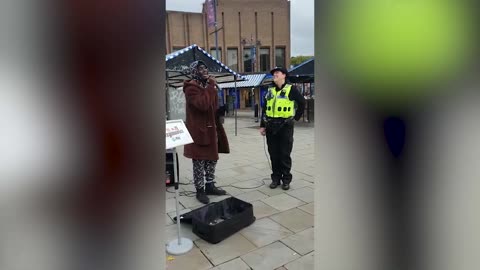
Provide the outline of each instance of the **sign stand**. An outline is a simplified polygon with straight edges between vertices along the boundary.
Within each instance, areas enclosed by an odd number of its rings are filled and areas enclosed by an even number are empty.
[[[184,124],[182,120],[174,120],[170,121],[167,121],[166,136],[167,144],[166,142],[167,150],[173,152],[173,163],[174,169],[175,189],[176,213],[177,219],[176,218],[177,227],[177,239],[172,240],[168,243],[166,247],[166,251],[170,254],[175,255],[181,255],[189,252],[193,247],[193,241],[189,238],[181,237],[180,228],[179,194],[178,187],[179,189],[179,175],[177,167],[177,156],[176,147],[169,147],[172,146],[176,146],[188,144],[193,142],[193,141],[189,134],[187,129]]]
[[[169,254],[176,255],[181,255],[189,252],[193,247],[193,242],[189,238],[181,237],[180,228],[180,223],[179,198],[179,193],[178,189],[179,185],[179,180],[177,168],[177,158],[176,147],[172,149],[173,154],[173,158],[175,183],[175,199],[176,203],[177,229],[177,239],[171,240],[167,245],[166,249]]]

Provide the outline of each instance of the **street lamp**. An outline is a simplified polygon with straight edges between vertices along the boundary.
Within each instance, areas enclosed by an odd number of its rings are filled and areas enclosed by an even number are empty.
[[[248,44],[250,46],[251,52],[250,56],[251,66],[251,72],[255,72],[255,65],[256,59],[257,47],[261,45],[261,41],[259,40],[255,40],[254,42],[253,36],[252,34],[250,40],[245,39],[247,38],[243,38],[241,39],[241,43],[245,49],[245,47]],[[258,122],[258,118],[257,116],[258,112],[256,112],[255,97],[255,89],[256,88],[252,87],[250,92],[251,102],[252,111],[254,111],[254,114],[255,122]],[[247,60],[248,56],[246,53],[244,56],[245,60]]]

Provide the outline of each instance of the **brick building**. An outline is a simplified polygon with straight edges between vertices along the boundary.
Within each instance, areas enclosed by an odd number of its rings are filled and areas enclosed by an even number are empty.
[[[290,64],[290,1],[286,0],[217,0],[218,43],[219,60],[234,70],[240,73],[251,73],[268,72],[273,66],[284,66],[288,68]],[[173,52],[193,44],[196,44],[208,51],[216,57],[214,27],[208,27],[205,4],[203,4],[203,11],[199,13],[192,13],[172,11],[167,11],[167,29],[166,33],[167,53]]]

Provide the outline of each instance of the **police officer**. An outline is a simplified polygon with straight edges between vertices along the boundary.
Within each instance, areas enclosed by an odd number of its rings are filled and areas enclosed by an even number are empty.
[[[276,67],[270,71],[273,77],[273,83],[265,96],[265,100],[262,112],[262,120],[260,126],[260,134],[266,137],[272,168],[271,181],[270,188],[274,189],[282,183],[282,189],[288,190],[292,179],[291,168],[292,162],[290,157],[293,145],[294,120],[298,121],[301,117],[304,111],[305,105],[305,100],[302,94],[298,91],[296,87],[286,82],[288,71],[282,67]]]

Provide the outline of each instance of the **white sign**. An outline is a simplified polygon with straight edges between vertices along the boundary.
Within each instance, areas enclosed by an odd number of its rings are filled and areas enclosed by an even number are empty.
[[[193,140],[190,135],[183,121],[184,120],[168,120],[170,121],[166,121],[166,149],[171,149],[180,146],[188,144],[193,143]]]

